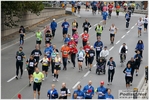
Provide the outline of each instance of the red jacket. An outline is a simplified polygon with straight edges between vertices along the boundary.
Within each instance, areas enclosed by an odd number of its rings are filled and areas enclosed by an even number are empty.
[[[71,49],[74,44],[76,47],[76,45],[75,41],[72,41],[72,40],[68,42],[69,49],[70,47]]]
[[[76,47],[72,47],[71,49],[70,47],[70,54],[73,54],[71,53],[76,54],[78,51]]]
[[[112,11],[113,5],[111,4],[108,5],[108,10],[111,11]]]
[[[84,49],[87,54],[90,49],[90,45],[86,45],[82,48]]]

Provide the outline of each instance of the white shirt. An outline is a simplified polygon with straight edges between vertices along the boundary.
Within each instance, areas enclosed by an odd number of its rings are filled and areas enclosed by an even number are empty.
[[[137,25],[138,23],[138,28],[142,28],[144,23],[141,19],[141,22],[139,19],[138,21]]]
[[[121,52],[121,48],[122,50],[123,45],[121,45],[119,51],[120,54]],[[126,50],[126,54],[128,49],[127,45],[125,45],[125,46]]]
[[[114,34],[115,30],[116,27],[114,26],[113,28],[111,25],[110,29],[110,33],[113,34]]]
[[[109,51],[108,50],[104,50],[104,48],[100,53],[100,57],[105,57],[106,59],[109,54]]]
[[[144,18],[144,23],[148,24],[148,17],[146,18]]]

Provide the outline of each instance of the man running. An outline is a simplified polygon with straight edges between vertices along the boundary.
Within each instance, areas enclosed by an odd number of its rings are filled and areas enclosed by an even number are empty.
[[[117,4],[116,8],[116,12],[117,18],[119,15],[120,10],[120,6],[121,5]]]
[[[19,47],[19,51],[16,52],[16,79],[18,79],[19,70],[20,68],[21,73],[20,78],[22,78],[23,72],[23,58],[26,58],[24,52],[22,51],[23,49],[23,47]]]
[[[126,24],[126,28],[127,30],[129,26],[130,16],[129,11],[125,14]]]
[[[85,21],[82,26],[84,30],[83,31],[83,32],[87,31],[88,34],[89,31],[89,27],[90,29],[91,25],[87,20],[86,18]]]
[[[62,83],[62,88],[60,90],[60,97],[64,98],[62,99],[67,99],[67,97],[71,95],[71,94],[70,90],[66,87],[66,83]]]
[[[77,23],[76,18],[72,23],[72,37],[73,35],[77,30],[78,26],[78,21]]]
[[[110,2],[108,6],[109,18],[111,18],[111,17],[113,6]]]
[[[53,35],[51,34],[49,30],[48,30],[46,34],[45,35],[45,44],[48,43],[50,43],[52,39]]]
[[[51,88],[52,89],[48,90],[47,95],[49,99],[57,99],[58,97],[58,92],[55,88],[55,84],[52,84]]]
[[[64,21],[61,26],[62,26],[63,30],[63,38],[64,36],[64,35],[68,33],[68,29],[70,25],[69,24],[66,20],[65,18]]]
[[[36,64],[37,64],[32,54],[28,60],[27,58],[26,65],[28,71],[29,79],[29,85],[30,87],[33,80],[33,76],[32,76],[34,72]]]
[[[94,43],[94,47],[96,50],[96,61],[100,55],[101,50],[102,52],[103,45],[102,40],[101,42],[100,37],[98,37],[96,42]]]
[[[119,49],[120,61],[121,63],[125,62],[126,58],[126,53],[127,55],[128,48],[126,44],[127,43],[123,43],[120,47]],[[123,56],[124,54],[124,61],[122,60],[123,58],[122,59]]]
[[[33,74],[33,78],[34,82],[33,87],[34,95],[34,99],[36,99],[36,91],[38,91],[38,99],[40,99],[40,91],[42,83],[42,81],[44,77],[43,73],[38,70],[40,69],[36,68],[35,67],[35,72]]]
[[[84,93],[85,92],[81,91],[81,86],[80,83],[77,87],[77,90],[75,90],[72,96],[73,100],[74,98],[74,94],[77,94],[77,98],[75,99],[84,99],[85,98]]]
[[[90,65],[89,71],[91,71],[93,61],[94,61],[95,52],[93,46],[90,46],[90,50],[88,52],[89,58],[88,56],[88,61],[89,67]]]
[[[42,40],[42,36],[43,38],[42,33],[39,29],[36,33],[36,44],[39,45],[39,49],[41,49],[41,45],[40,47]]]
[[[86,85],[83,89],[83,91],[85,95],[85,99],[92,99],[92,98],[94,95],[94,87],[92,85],[92,81],[90,81],[89,80],[88,85]]]
[[[141,16],[137,23],[138,27],[138,37],[140,37],[142,32],[141,32],[143,27],[144,21],[143,23]]]
[[[110,100],[115,98],[114,97],[111,93],[111,89],[107,89],[107,93],[105,94],[105,98],[104,99],[108,100],[106,99]]]
[[[35,61],[36,59],[37,64],[36,65],[37,68],[40,57],[42,54],[40,50],[38,45],[36,45],[35,48],[31,53],[32,56],[33,54]]]
[[[52,31],[52,35],[54,39],[56,29],[57,27],[57,22],[56,24],[55,20],[54,18],[50,25]]]
[[[99,23],[95,28],[97,38],[99,36],[100,38],[103,30],[103,28]]]
[[[102,23],[104,27],[105,27],[108,14],[106,11],[103,11],[102,14],[103,19]]]
[[[148,20],[148,15],[146,15],[144,19],[144,32],[147,32]]]
[[[67,43],[63,43],[65,44],[61,47],[62,56],[63,64],[63,70],[67,70],[67,63],[68,57],[70,50],[70,49],[67,45]]]
[[[85,32],[80,36],[82,37],[82,41],[83,47],[87,44],[87,42],[89,39],[89,33],[88,35],[87,31],[83,31]]]
[[[76,55],[78,52],[76,45],[73,44],[71,49],[70,47],[70,52],[69,55],[70,53],[71,62],[73,63],[73,67],[74,69],[76,65],[75,61],[76,59]]]

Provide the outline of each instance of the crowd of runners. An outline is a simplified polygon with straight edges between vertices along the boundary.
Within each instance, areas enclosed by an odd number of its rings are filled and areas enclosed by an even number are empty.
[[[85,68],[92,72],[92,66],[94,59],[98,66],[102,65],[102,58],[105,62],[104,69],[107,65],[108,69],[108,85],[112,85],[113,78],[115,72],[116,64],[113,57],[108,57],[109,53],[108,48],[101,40],[103,31],[106,24],[107,17],[111,15],[113,7],[114,7],[112,3],[108,3],[110,4],[104,8],[104,3],[103,6],[98,7],[98,2],[93,2],[92,1],[92,5],[93,11],[97,6],[103,17],[103,23],[99,24],[95,27],[96,39],[95,43],[92,45],[89,41],[90,36],[89,33],[89,28],[93,26],[88,21],[86,18],[84,23],[82,23],[83,33],[79,34],[77,30],[82,26],[77,24],[79,23],[75,20],[71,23],[67,22],[67,19],[65,19],[61,26],[62,28],[63,39],[64,43],[59,51],[52,41],[54,39],[57,28],[57,24],[54,18],[50,25],[46,27],[43,33],[39,29],[36,33],[36,44],[35,48],[31,53],[30,57],[26,61],[26,69],[28,72],[29,82],[29,86],[33,84],[34,98],[36,98],[36,89],[38,93],[38,98],[40,98],[40,93],[41,83],[47,78],[49,73],[48,71],[50,68],[53,76],[53,81],[58,81],[59,75],[59,70],[67,70],[67,63],[72,63],[74,68],[78,67],[80,73],[83,69],[83,62],[85,62]],[[82,91],[82,87],[79,83],[76,90],[71,94],[69,89],[66,87],[66,83],[62,83],[62,87],[59,94],[54,84],[51,85],[51,89],[47,92],[48,99],[57,99],[55,98],[63,99],[67,99],[67,96],[72,96],[73,99],[92,99],[96,92],[97,96],[98,94],[98,99],[115,99],[111,93],[111,89],[104,87],[104,81],[100,81],[100,85],[96,90],[92,85],[92,81],[89,81],[88,85],[85,86]],[[139,69],[143,56],[144,45],[142,40],[139,40],[135,48],[136,49],[136,53],[127,64],[124,70],[126,83],[126,88],[128,88],[132,85],[134,72],[138,76]],[[19,79],[19,68],[21,72],[20,78],[22,78],[23,72],[23,61],[26,57],[23,51],[24,39],[25,34],[25,30],[23,26],[21,26],[19,31],[20,35],[20,45],[19,50],[16,54],[16,79]],[[142,32],[143,24],[144,26],[144,31],[147,32],[148,18],[147,14],[144,19],[140,18],[137,23],[138,29],[138,37],[140,37]],[[127,44],[123,43],[119,49],[120,59],[120,63],[125,62],[128,49]],[[118,31],[117,27],[113,24],[109,27],[110,39],[111,45],[114,45],[114,40],[115,36]],[[126,19],[126,28],[129,28],[129,22],[131,18],[132,10],[127,9],[125,17]],[[45,41],[45,48],[43,53],[41,50],[41,43]],[[116,5],[116,11],[117,17],[119,14],[119,5]],[[82,41],[82,46],[78,47],[79,39],[83,40]],[[43,64],[42,65],[42,72],[39,71],[39,63]],[[68,29],[72,28],[72,34],[68,34]],[[45,56],[41,59],[42,54]],[[78,9],[82,8],[80,6]],[[76,61],[77,58],[77,63]],[[88,5],[87,6],[88,9]]]

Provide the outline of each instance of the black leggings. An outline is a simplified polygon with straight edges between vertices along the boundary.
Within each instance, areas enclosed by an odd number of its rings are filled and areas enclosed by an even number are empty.
[[[132,79],[132,77],[129,77],[125,76],[125,78],[126,84],[130,84],[130,83]]]
[[[19,68],[21,72],[21,77],[23,74],[23,62],[16,62],[16,76],[18,76],[19,72]]]
[[[51,63],[51,67],[52,75],[54,73],[55,61],[54,63],[52,59]]]
[[[112,82],[113,81],[113,77],[115,73],[115,69],[112,70],[108,69],[108,82]]]
[[[87,41],[82,41],[83,47],[87,44]]]
[[[24,44],[24,35],[20,35],[20,43],[21,45]]]
[[[129,26],[129,24],[130,18],[125,20],[127,21],[126,24],[126,28],[130,27]]]
[[[85,59],[85,63],[87,67],[88,64],[88,58],[86,54]]]
[[[143,59],[142,53],[144,52],[142,50],[138,50],[140,51],[140,55]]]
[[[100,51],[96,51],[96,60],[97,60],[99,56],[100,58]]]
[[[73,53],[71,55],[71,63],[72,61],[74,68],[75,66],[75,61],[76,55],[77,54]]]
[[[131,84],[133,81],[134,69],[132,69],[132,73]]]
[[[56,29],[51,31],[53,32],[52,33],[52,34],[54,38],[55,34]]]

